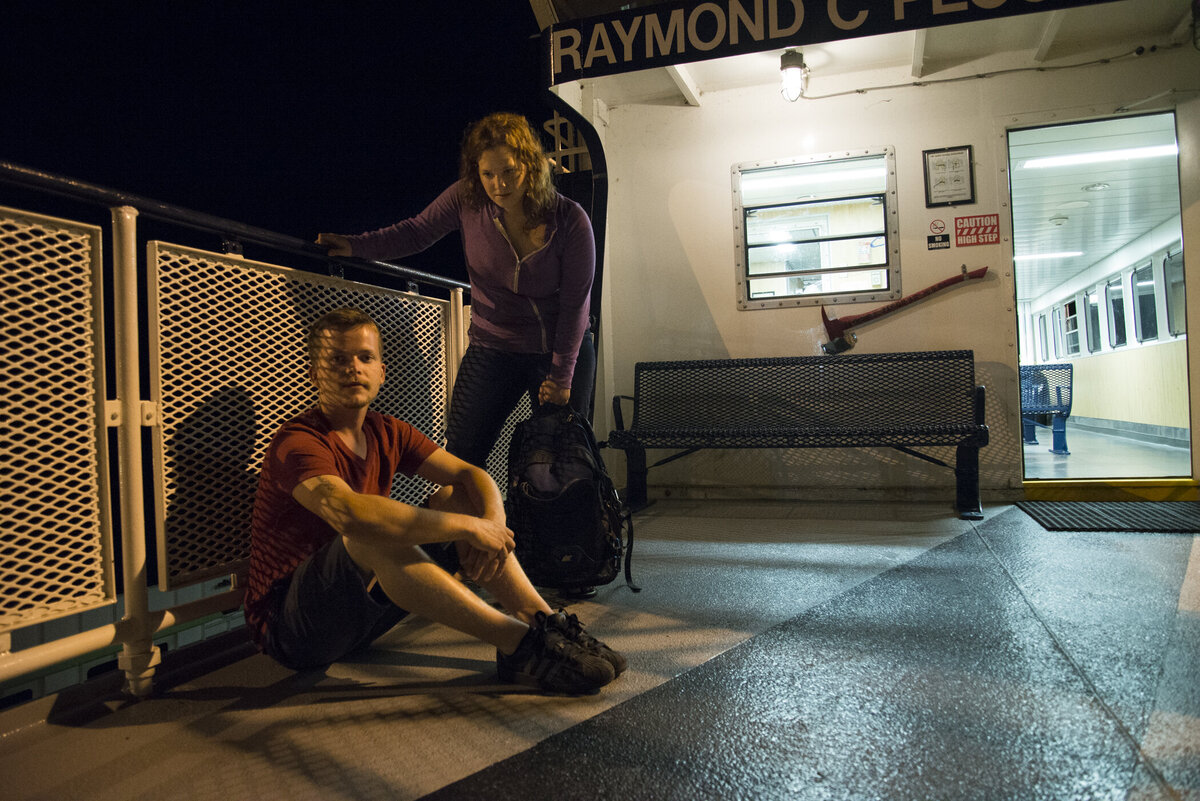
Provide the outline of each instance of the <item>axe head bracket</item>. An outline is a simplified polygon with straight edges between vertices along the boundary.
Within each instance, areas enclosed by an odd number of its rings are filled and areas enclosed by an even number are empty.
[[[857,340],[857,335],[853,332],[846,332],[841,336],[837,337],[826,343],[822,343],[821,347],[825,354],[830,355],[835,355],[849,350],[854,347]]]

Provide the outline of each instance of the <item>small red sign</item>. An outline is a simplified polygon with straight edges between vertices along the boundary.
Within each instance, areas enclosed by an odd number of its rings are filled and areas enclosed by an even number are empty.
[[[999,244],[999,225],[998,214],[955,217],[955,229],[956,245],[960,247],[967,246]]]

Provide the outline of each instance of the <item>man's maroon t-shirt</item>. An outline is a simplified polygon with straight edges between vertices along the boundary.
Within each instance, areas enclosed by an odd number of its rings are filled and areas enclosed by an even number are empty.
[[[367,450],[366,458],[360,458],[332,431],[324,415],[316,408],[283,425],[270,443],[263,464],[253,510],[250,562],[244,613],[254,642],[262,644],[267,621],[266,596],[274,583],[291,575],[299,564],[337,536],[333,528],[294,499],[293,489],[308,479],[322,475],[338,475],[356,492],[389,497],[396,473],[411,476],[439,446],[406,422],[369,410],[363,424]]]

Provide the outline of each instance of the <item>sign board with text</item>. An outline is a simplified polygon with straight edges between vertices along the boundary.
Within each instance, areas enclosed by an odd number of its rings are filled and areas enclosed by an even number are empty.
[[[894,0],[725,0],[714,2],[692,0],[668,0],[651,4],[640,2],[614,13],[555,22],[542,31],[543,69],[547,87],[570,81],[743,54],[1041,12],[1109,3],[1115,0]]]
[[[987,215],[977,215],[955,218],[955,243],[957,247],[980,245],[993,245],[999,243],[999,214],[989,214]]]

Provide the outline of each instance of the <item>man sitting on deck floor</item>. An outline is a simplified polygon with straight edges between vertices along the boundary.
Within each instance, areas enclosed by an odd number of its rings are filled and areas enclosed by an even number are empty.
[[[338,309],[313,322],[308,334],[309,374],[318,392],[318,406],[281,427],[268,448],[255,501],[246,609],[247,626],[260,649],[293,670],[326,665],[368,645],[411,612],[495,645],[499,677],[556,692],[583,693],[596,691],[625,669],[625,659],[585,632],[573,615],[553,611],[531,584],[516,559],[498,487],[486,472],[450,454],[405,422],[368,409],[384,382],[381,335],[373,319],[357,309]],[[419,476],[441,487],[421,508],[389,498],[395,473]],[[507,613],[491,606],[455,577],[459,571],[493,596]]]

